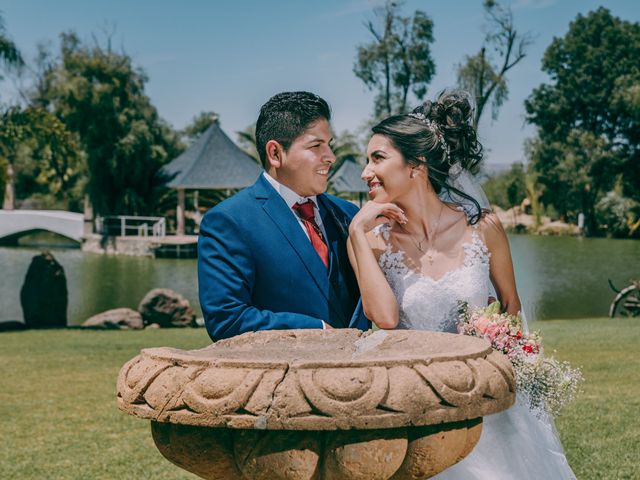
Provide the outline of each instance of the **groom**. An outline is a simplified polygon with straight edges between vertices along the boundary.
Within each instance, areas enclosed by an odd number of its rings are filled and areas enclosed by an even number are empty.
[[[202,220],[198,245],[198,275],[200,300],[208,333],[214,341],[252,331],[276,329],[351,327],[366,330],[370,325],[358,304],[359,294],[357,283],[349,262],[346,249],[348,226],[357,209],[353,204],[325,194],[330,168],[336,159],[331,149],[330,110],[325,100],[309,92],[284,92],[274,96],[261,108],[256,127],[256,146],[265,170],[254,184],[208,211]]]

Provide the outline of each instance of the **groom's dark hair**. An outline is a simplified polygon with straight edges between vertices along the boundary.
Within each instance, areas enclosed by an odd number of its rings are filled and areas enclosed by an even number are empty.
[[[256,125],[256,147],[265,171],[268,167],[266,155],[266,143],[271,140],[277,141],[287,151],[294,140],[301,135],[311,124],[320,119],[330,121],[331,117],[330,107],[324,99],[312,93],[302,91],[298,92],[284,92],[274,95],[261,107],[259,116]]]

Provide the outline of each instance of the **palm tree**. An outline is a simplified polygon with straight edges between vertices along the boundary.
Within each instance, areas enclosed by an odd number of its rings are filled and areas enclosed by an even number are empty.
[[[543,207],[540,201],[540,197],[542,196],[542,192],[538,183],[537,182],[537,175],[530,167],[528,171],[525,175],[525,187],[527,192],[527,196],[531,203],[532,214],[534,217],[534,226],[536,230],[541,226],[542,220]]]
[[[23,59],[15,43],[7,36],[4,20],[0,13],[0,61],[7,67],[20,67],[24,65]],[[3,78],[0,72],[0,80]]]
[[[236,132],[239,145],[257,164],[262,166],[262,163],[257,152],[255,132],[256,128],[256,124],[254,123],[245,128],[244,130]]]
[[[23,66],[24,62],[20,53],[16,45],[7,35],[2,15],[0,12],[0,65],[1,67],[3,63],[6,68],[17,68]],[[14,180],[14,174],[12,166],[8,159],[0,151],[0,168],[4,167],[5,172],[0,172],[0,186],[5,185],[5,188],[1,189],[4,193],[3,208],[13,208],[14,198],[13,190]],[[5,130],[5,112],[0,112],[2,118],[0,128]],[[2,70],[0,67],[0,81],[3,79]]]
[[[364,157],[362,150],[358,144],[358,141],[355,135],[347,131],[343,131],[340,135],[334,135],[334,141],[332,145],[332,150],[336,158],[336,162],[331,169],[331,174],[335,173],[347,159],[352,158],[357,160]]]

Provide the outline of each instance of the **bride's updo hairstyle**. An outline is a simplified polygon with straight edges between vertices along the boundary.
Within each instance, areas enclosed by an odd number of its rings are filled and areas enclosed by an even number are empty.
[[[413,110],[410,114],[390,116],[372,128],[373,133],[386,136],[398,151],[399,150],[408,164],[413,166],[426,165],[429,181],[437,194],[450,193],[446,197],[451,199],[460,198],[473,205],[473,211],[468,213],[470,225],[477,223],[481,218],[482,210],[478,202],[472,197],[450,185],[448,181],[450,168],[457,163],[472,174],[476,173],[482,157],[482,146],[478,141],[475,129],[471,126],[473,111],[473,105],[467,93],[460,90],[443,91],[435,102],[427,101]]]

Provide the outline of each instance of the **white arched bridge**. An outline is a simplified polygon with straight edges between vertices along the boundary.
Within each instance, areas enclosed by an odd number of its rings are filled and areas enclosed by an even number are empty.
[[[58,234],[78,242],[81,242],[83,235],[84,215],[79,213],[51,210],[0,210],[0,241],[6,240],[16,239],[31,232],[44,230]]]

